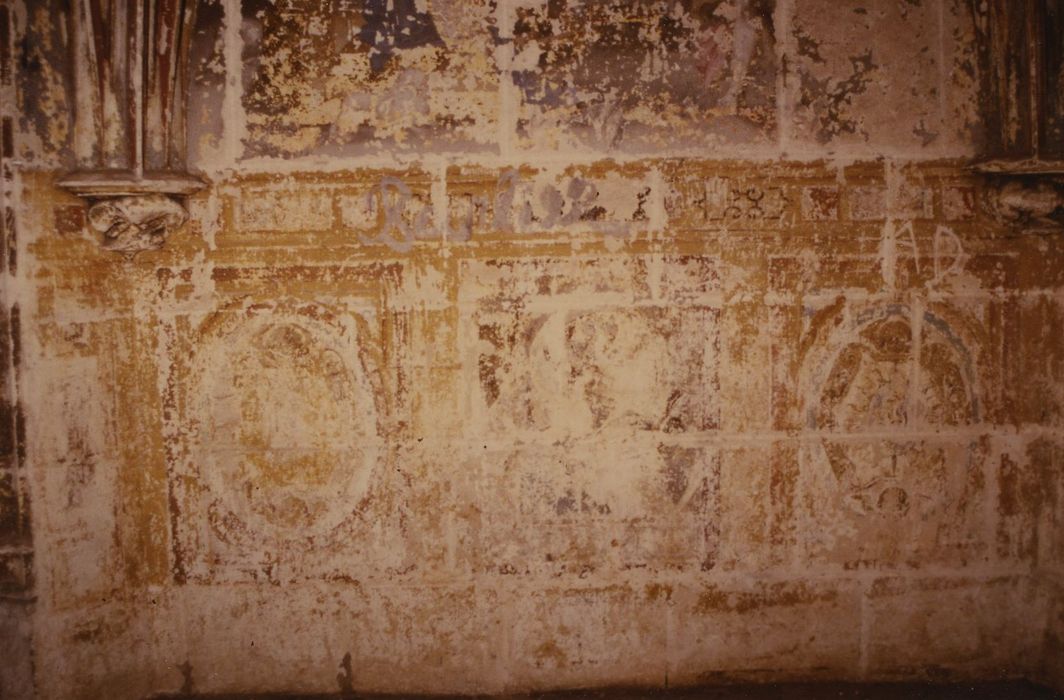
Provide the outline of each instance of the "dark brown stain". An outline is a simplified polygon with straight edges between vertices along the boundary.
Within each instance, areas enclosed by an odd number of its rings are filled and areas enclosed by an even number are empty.
[[[653,583],[648,583],[644,588],[645,598],[650,602],[661,600],[668,602],[672,600],[673,591],[673,587],[667,584]]]
[[[195,686],[193,680],[193,668],[190,662],[187,660],[176,666],[182,676],[182,684],[180,692],[183,694],[191,694],[195,693]]]
[[[6,258],[7,268],[10,274],[15,275],[18,270],[17,262],[19,233],[16,219],[14,209],[9,206],[4,206],[4,225],[5,239],[2,244],[4,248],[3,253]]]
[[[4,5],[0,7],[0,84],[5,85],[10,84],[12,75],[12,54],[11,45],[12,35],[10,19],[10,12],[8,6]]]
[[[13,121],[11,117],[4,117],[0,122],[0,155],[4,158],[10,159],[14,157],[14,136]]]
[[[0,553],[0,595],[8,594],[22,596],[32,592],[34,587],[33,570],[33,553]]]
[[[354,697],[352,659],[350,652],[346,652],[340,665],[340,671],[336,677],[337,682],[342,698]]]
[[[431,13],[420,11],[415,0],[364,0],[363,15],[363,23],[357,36],[365,46],[370,47],[371,57],[370,65],[375,74],[384,71],[395,49],[409,49],[430,46],[444,46],[443,42],[437,30]]]
[[[22,539],[20,497],[16,474],[8,470],[0,472],[0,545],[8,545],[20,543]]]

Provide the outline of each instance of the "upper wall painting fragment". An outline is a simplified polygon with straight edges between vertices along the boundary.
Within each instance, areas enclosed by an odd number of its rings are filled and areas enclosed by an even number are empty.
[[[497,132],[498,84],[490,26],[489,0],[247,0],[242,5],[244,105],[247,115],[246,157],[317,155],[355,156],[384,152],[480,152],[493,150]]]
[[[581,0],[551,0],[537,3],[520,3],[513,11],[511,75],[519,101],[516,127],[519,146],[526,148],[570,149],[639,154],[745,147],[774,141],[776,129],[776,65],[773,14],[776,0],[639,0],[635,2],[593,2]]]
[[[809,152],[842,151],[869,156],[887,154],[933,157],[970,155],[981,141],[982,121],[979,109],[979,79],[975,40],[975,16],[969,0],[899,0],[885,3],[868,0],[796,0],[782,59],[789,68],[786,79],[790,121],[786,127],[797,150]]]

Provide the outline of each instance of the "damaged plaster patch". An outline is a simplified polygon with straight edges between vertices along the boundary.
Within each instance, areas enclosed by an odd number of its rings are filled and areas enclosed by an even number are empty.
[[[878,3],[865,0],[795,0],[794,20],[787,37],[784,60],[791,70],[787,78],[789,97],[795,109],[791,117],[795,137],[811,149],[854,148],[871,152],[891,151],[935,155],[969,149],[977,119],[974,59],[964,47],[972,42],[971,14],[958,2],[949,6],[925,1]]]
[[[802,73],[801,78],[802,83],[800,105],[811,109],[815,117],[815,137],[819,143],[827,143],[840,134],[849,134],[860,135],[867,138],[867,133],[861,126],[859,118],[852,115],[854,97],[864,92],[871,81],[871,77],[876,67],[872,60],[872,52],[870,50],[851,58],[851,72],[845,79],[837,80],[829,76],[819,80],[810,73]]]

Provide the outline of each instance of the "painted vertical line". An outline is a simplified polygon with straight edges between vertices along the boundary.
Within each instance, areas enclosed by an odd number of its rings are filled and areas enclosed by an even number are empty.
[[[16,272],[16,251],[17,233],[13,200],[14,179],[13,164],[15,153],[15,128],[13,108],[16,96],[12,85],[15,41],[14,30],[15,20],[8,5],[0,3],[0,249],[0,279],[2,283],[2,300],[5,305],[9,302],[11,288],[7,278]]]
[[[221,167],[233,168],[242,155],[242,144],[246,134],[246,118],[242,107],[243,89],[243,68],[242,64],[243,42],[241,34],[242,12],[240,0],[225,0],[224,9],[223,51],[226,80],[223,101],[223,124],[224,162]]]
[[[15,507],[14,545],[4,551],[4,558],[19,562],[17,595],[26,600],[32,599],[34,577],[32,567],[32,528],[29,521],[31,515],[27,468],[25,418],[21,402],[20,369],[23,359],[19,295],[17,280],[18,213],[17,199],[20,183],[16,166],[17,159],[19,103],[10,83],[14,81],[13,69],[17,62],[14,52],[19,48],[18,36],[19,20],[8,4],[0,5],[4,19],[0,41],[3,45],[4,79],[1,86],[0,113],[3,119],[0,128],[0,222],[0,258],[4,263],[0,270],[0,316],[3,320],[0,341],[4,361],[0,371],[3,394],[0,398],[10,412],[1,428],[11,449],[3,466],[13,481]]]
[[[442,159],[436,167],[430,190],[430,201],[433,208],[433,219],[436,232],[445,244],[451,240],[448,217],[447,176],[447,163]]]
[[[3,242],[7,265],[7,273],[13,276],[17,274],[18,242],[18,230],[16,217],[11,201],[11,195],[5,191],[5,196],[3,200],[3,212],[6,234]],[[3,190],[13,187],[13,183],[6,182],[2,183]]]
[[[665,675],[664,682],[665,688],[669,688],[669,681],[670,673],[675,678],[674,667],[675,667],[673,654],[676,647],[675,634],[675,624],[674,609],[675,605],[672,596],[674,591],[670,586],[665,595]]]
[[[881,273],[885,290],[890,293],[894,293],[896,283],[895,276],[897,257],[895,224],[889,215],[883,226],[879,250]]]
[[[915,426],[921,429],[924,427],[924,412],[921,387],[922,378],[921,367],[924,303],[920,296],[914,296],[911,308],[911,348],[912,365],[910,369],[909,390],[907,394],[906,417],[906,427],[911,428]]]
[[[20,368],[23,362],[21,344],[21,313],[19,304],[8,299],[10,305],[8,330],[9,336],[5,341],[10,343],[10,365],[3,370],[8,373],[11,390],[11,404],[13,408],[14,425],[15,469],[19,486],[17,496],[20,523],[19,527],[24,529],[26,544],[32,546],[31,533],[26,517],[29,510],[28,494],[25,488],[27,474],[25,418],[21,398]]]
[[[665,194],[666,186],[664,178],[659,168],[652,168],[649,174],[648,180],[651,188],[650,203],[648,213],[648,228],[652,236],[656,234],[664,234],[667,228],[668,219],[665,201]]]
[[[145,53],[145,35],[148,25],[143,2],[134,0],[133,5],[134,14],[132,32],[132,54],[129,61],[129,69],[131,73],[131,84],[133,92],[131,122],[130,126],[133,133],[133,170],[135,179],[142,179],[144,172],[144,77],[147,64]]]
[[[1031,153],[1037,157],[1042,151],[1042,77],[1043,54],[1045,50],[1044,41],[1038,39],[1043,33],[1041,29],[1045,22],[1044,3],[1028,2],[1025,14],[1026,25],[1026,35],[1033,38],[1030,44],[1027,69],[1029,117],[1028,126],[1030,131]]]
[[[1012,453],[1014,442],[1011,438],[1006,440],[991,440],[986,459],[979,461],[982,470],[983,482],[986,486],[986,493],[982,503],[984,542],[995,543],[990,546],[991,556],[998,560],[1002,559],[1001,543],[997,538],[997,529],[1000,523],[997,518],[997,506],[1001,501],[1001,482],[997,472],[1006,453]],[[968,447],[966,457],[968,461],[966,467],[969,471],[978,449],[973,449],[979,438],[968,438]],[[982,422],[981,414],[976,421]],[[1034,566],[1033,561],[1030,566]]]
[[[453,573],[456,569],[456,554],[458,546],[458,541],[455,520],[455,514],[452,512],[448,512],[445,517],[444,521],[445,531],[445,563],[447,570]]]
[[[3,191],[4,187],[2,182],[0,182],[0,276],[6,271],[8,266],[8,239],[10,226],[8,222],[9,216],[8,208],[6,206],[6,198]]]
[[[11,63],[12,47],[10,28],[10,13],[9,8],[5,5],[0,5],[0,85],[7,85],[11,82],[12,72]]]
[[[793,55],[792,48],[793,0],[778,0],[774,16],[774,28],[777,70],[776,77],[777,142],[780,154],[787,156],[793,140],[792,129],[793,106],[789,96],[787,74],[790,69],[788,65],[788,56]]]
[[[102,138],[98,145],[102,166],[109,169],[132,169],[133,165],[131,71],[129,66],[132,40],[130,33],[136,30],[129,21],[133,10],[128,3],[124,3],[119,7],[112,5],[109,27],[105,18],[90,15],[91,20],[88,25],[89,41],[96,46],[96,60],[91,67],[100,77],[99,99],[102,112],[100,126]],[[103,36],[109,36],[108,41],[98,41]]]
[[[495,55],[498,72],[499,88],[499,110],[497,130],[497,139],[500,155],[505,163],[512,163],[517,127],[517,108],[518,104],[517,91],[512,78],[513,50],[514,52],[512,31],[514,23],[513,5],[509,0],[501,0],[496,7],[496,19],[500,44],[496,46]]]
[[[885,288],[888,293],[893,294],[896,290],[896,277],[898,266],[898,228],[895,217],[898,195],[899,180],[893,161],[887,160],[884,164],[885,193],[884,197],[885,217],[879,251],[881,270]]]
[[[869,596],[870,594],[868,582],[861,582],[859,650],[859,678],[863,680],[867,678],[869,667],[869,653],[871,630],[870,609]]]
[[[0,342],[0,356],[6,360],[0,368],[0,386],[11,387],[10,377],[13,360],[9,342],[11,336],[9,310],[11,286],[9,280],[14,268],[8,269],[9,262],[10,238],[13,234],[14,224],[14,213],[9,203],[12,173],[10,161],[13,157],[13,120],[8,113],[10,107],[6,90],[0,101],[0,248],[0,261],[4,262],[0,270],[0,328],[3,332]],[[10,44],[11,46],[9,9],[6,4],[0,4],[0,61],[0,86],[6,85],[9,78]],[[11,445],[15,446],[15,410],[11,410],[10,425],[0,426],[0,431],[12,434]],[[8,396],[0,396],[0,402],[8,400]]]
[[[946,43],[947,39],[946,24],[946,1],[938,2],[938,30],[939,94],[939,112],[940,124],[936,127],[941,130],[949,123],[947,92],[950,84],[951,71],[947,65],[946,58]],[[939,141],[939,149],[943,141]]]
[[[71,11],[71,25],[72,68],[74,76],[74,108],[73,141],[74,154],[79,167],[95,167],[99,164],[94,160],[92,132],[102,129],[102,109],[98,101],[92,97],[99,88],[98,74],[89,69],[94,49],[88,37],[87,27],[91,27],[83,13],[88,12],[84,2],[76,2]],[[103,144],[102,131],[101,130],[97,142]]]
[[[0,149],[4,158],[9,160],[14,158],[14,151],[13,122],[12,118],[5,115],[2,119],[2,127],[0,127]]]
[[[796,505],[804,502],[808,486],[804,477],[812,471],[810,463],[818,457],[821,449],[816,440],[809,438],[807,428],[803,427],[806,436],[797,443],[797,472],[789,499],[785,500],[782,509],[786,518],[795,518]],[[796,527],[792,540],[794,546],[786,548],[786,554],[778,560],[785,571],[795,567],[797,556],[796,552],[807,551],[809,546],[807,531]],[[775,495],[770,481],[771,516],[772,520],[769,525],[769,537],[771,542],[777,530],[781,530],[779,538],[781,546],[785,540],[780,523],[783,519],[778,517],[780,511],[776,510]],[[770,480],[775,478],[774,471],[776,467],[773,464],[770,468]],[[799,420],[804,421],[803,416],[799,415]],[[850,319],[846,318],[843,323],[848,323]]]

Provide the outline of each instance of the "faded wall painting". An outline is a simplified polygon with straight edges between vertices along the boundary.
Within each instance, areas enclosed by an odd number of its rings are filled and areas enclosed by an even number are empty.
[[[841,564],[879,566],[883,560],[930,559],[962,560],[981,555],[980,530],[985,526],[979,502],[987,480],[987,438],[973,431],[967,440],[941,440],[942,430],[975,429],[982,423],[977,384],[976,348],[970,348],[951,326],[949,309],[927,308],[894,304],[829,310],[835,317],[818,319],[833,336],[815,340],[804,361],[806,392],[803,416],[806,428],[820,437],[806,454],[813,482],[832,491],[831,508],[810,505],[812,518],[828,523],[847,522],[846,546],[837,540],[813,543],[818,550],[830,549]],[[902,542],[886,544],[886,533],[907,532]]]
[[[1054,100],[1061,0],[137,0],[0,0],[0,698],[56,700],[292,696],[511,696],[581,689],[636,688],[635,693],[738,684],[931,682],[1034,692],[1064,686],[1064,200]]]
[[[187,364],[179,361],[172,367],[170,385],[176,411],[174,458],[170,474],[174,524],[177,578],[217,578],[228,562],[242,574],[268,575],[275,566],[291,566],[287,558],[303,551],[316,550],[341,537],[341,530],[365,508],[372,481],[387,462],[387,447],[382,434],[386,418],[377,414],[380,389],[379,358],[365,348],[370,331],[365,317],[316,304],[237,303],[209,316],[194,328],[175,329],[176,347],[190,349]]]
[[[517,572],[676,567],[712,568],[720,515],[717,494],[719,464],[715,447],[701,438],[717,427],[718,307],[717,276],[712,259],[644,256],[629,258],[551,258],[464,264],[458,302],[475,304],[466,337],[475,342],[477,393],[474,398],[484,431],[495,444],[515,441],[519,449],[493,453],[494,472],[483,475],[490,492],[497,493],[488,512],[489,555],[501,558],[498,566]],[[538,535],[531,539],[521,531],[527,522],[537,523]],[[594,552],[610,552],[604,561]]]

